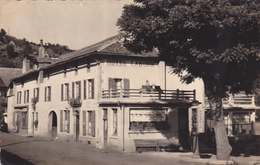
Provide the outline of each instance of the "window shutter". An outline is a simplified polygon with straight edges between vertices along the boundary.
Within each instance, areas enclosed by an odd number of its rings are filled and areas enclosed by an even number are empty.
[[[68,102],[69,98],[69,83],[67,86],[67,94],[66,99]]]
[[[91,133],[94,138],[95,136],[95,111],[92,111],[91,116]]]
[[[64,99],[64,95],[62,94],[64,94],[63,89],[63,84],[61,84],[61,101],[65,100]]]
[[[123,80],[124,84],[124,97],[129,97],[130,93],[129,94],[130,90],[130,83],[129,79],[125,79]]]
[[[83,86],[84,90],[83,88],[84,92],[83,90],[84,96],[83,95],[84,99],[85,101],[86,99],[86,92],[87,94],[86,87],[86,80],[84,80],[83,84],[84,88]]]
[[[16,126],[16,121],[15,116],[16,118],[16,112],[13,112],[13,126]]]
[[[79,82],[79,99],[81,99],[81,82]]]
[[[36,89],[37,93],[37,101],[39,101],[39,88]]]
[[[47,101],[46,97],[47,99],[47,87],[45,87],[45,100],[44,98],[45,102]]]
[[[91,89],[92,87],[91,92],[92,92],[91,95],[92,97],[90,98],[94,99],[94,79],[91,79],[92,84]]]
[[[63,132],[63,110],[60,110],[60,132]]]
[[[24,91],[24,103],[26,103],[26,91]]]
[[[83,135],[86,136],[86,111],[83,111]]]
[[[74,98],[74,85],[75,85],[73,81],[72,86],[72,98]]]
[[[67,111],[67,118],[68,120],[67,133],[71,132],[70,131],[70,111]]]
[[[49,100],[47,101],[51,101],[51,86],[49,86]]]
[[[114,82],[114,79],[110,78],[109,79],[109,85],[108,86],[109,90],[112,89],[113,89],[113,88],[114,84],[113,86]]]

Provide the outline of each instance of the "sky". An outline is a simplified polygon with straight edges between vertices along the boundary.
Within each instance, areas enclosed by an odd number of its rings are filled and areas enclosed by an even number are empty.
[[[116,25],[117,19],[121,16],[124,4],[131,4],[134,0],[67,0],[63,1],[59,0],[54,1],[40,0],[33,1],[27,0],[15,1],[17,0],[0,0],[0,28],[3,28],[8,34],[20,39],[24,38],[28,41],[39,44],[42,38],[44,43],[48,42],[54,44],[67,45],[71,49],[77,50],[108,38],[117,34],[119,30]]]

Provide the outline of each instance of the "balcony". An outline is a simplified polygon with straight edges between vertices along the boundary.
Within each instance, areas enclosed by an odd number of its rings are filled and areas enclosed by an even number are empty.
[[[184,101],[188,101],[192,102],[192,101],[196,100],[196,91],[194,90],[178,90],[180,89],[174,90],[167,90],[149,89],[112,89],[108,90],[103,90],[102,93],[102,99],[113,99],[117,98],[126,99],[144,99],[163,100],[169,100]]]
[[[239,106],[243,107],[248,106],[255,106],[255,99],[253,95],[247,95],[243,93],[239,93],[241,94],[232,95],[230,94],[228,98],[223,99],[223,106],[228,106],[226,105],[235,106]]]

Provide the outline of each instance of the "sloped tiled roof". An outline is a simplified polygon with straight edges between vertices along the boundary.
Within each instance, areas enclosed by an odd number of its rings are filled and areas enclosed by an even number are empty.
[[[0,78],[0,87],[6,87],[6,86],[1,77]]]
[[[8,86],[10,82],[12,79],[21,75],[22,75],[22,69],[20,68],[8,68],[0,67],[0,77],[5,85],[6,86]]]
[[[40,70],[44,70],[65,63],[81,58],[88,56],[99,54],[110,55],[124,56],[141,57],[158,57],[158,53],[155,49],[154,51],[149,53],[135,54],[127,50],[120,41],[120,37],[121,36],[117,35],[97,43],[78,50],[65,54],[61,56],[54,62],[50,64],[43,66],[37,70],[34,70],[26,73],[16,78],[19,78],[30,74],[34,72],[38,72]]]

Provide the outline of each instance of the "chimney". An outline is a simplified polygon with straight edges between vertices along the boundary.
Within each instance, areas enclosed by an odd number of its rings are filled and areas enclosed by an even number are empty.
[[[41,44],[39,48],[38,55],[38,57],[43,58],[44,58],[45,54],[45,50],[43,46],[43,40],[42,39],[40,40]]]
[[[25,73],[29,71],[30,69],[30,60],[26,58],[24,58],[23,63],[22,69],[22,73]]]

